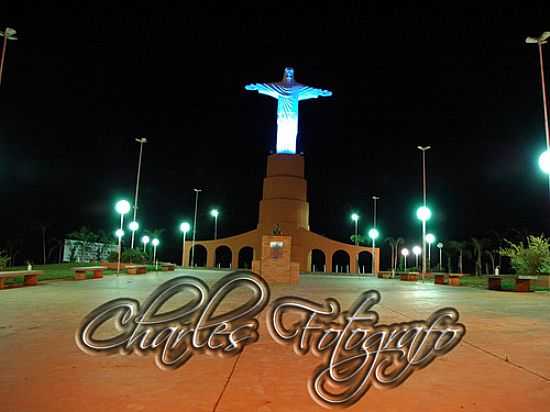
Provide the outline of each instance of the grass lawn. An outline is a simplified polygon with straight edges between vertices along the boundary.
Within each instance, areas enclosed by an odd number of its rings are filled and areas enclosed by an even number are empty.
[[[462,286],[478,288],[484,289],[488,289],[488,276],[484,275],[479,276],[465,275],[460,280]],[[511,277],[506,276],[508,275],[502,275],[506,277],[501,280],[502,290],[515,290],[515,280]],[[536,291],[547,291],[550,289],[541,287],[534,286],[531,288]]]
[[[41,270],[45,273],[37,278],[40,281],[59,279],[74,279],[74,273],[71,268],[77,267],[100,266],[98,263],[64,263],[60,264],[33,265],[33,270]],[[12,279],[6,279],[6,285],[10,285],[15,283],[22,284],[23,282],[23,276]],[[26,266],[9,267],[6,271],[27,270]],[[105,276],[116,274],[116,270],[110,270],[106,269],[104,272]],[[147,265],[147,271],[154,271],[154,265]],[[86,275],[90,278],[93,276],[91,272]],[[120,273],[127,273],[122,268]]]

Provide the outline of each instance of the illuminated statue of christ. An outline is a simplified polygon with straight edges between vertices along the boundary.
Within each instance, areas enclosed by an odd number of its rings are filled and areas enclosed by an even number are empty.
[[[294,79],[294,69],[287,66],[284,70],[284,76],[282,81],[274,83],[253,83],[245,86],[245,90],[257,91],[261,94],[270,96],[278,100],[277,115],[277,144],[276,149],[277,153],[296,154],[296,140],[298,128],[298,105],[299,101],[332,95],[331,91],[315,88],[298,83]]]

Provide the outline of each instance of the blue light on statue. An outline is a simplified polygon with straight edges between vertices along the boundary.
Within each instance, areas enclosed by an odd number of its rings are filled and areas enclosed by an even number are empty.
[[[256,83],[245,85],[245,90],[257,91],[261,94],[265,94],[278,100],[277,115],[277,139],[276,152],[282,154],[296,154],[296,141],[298,129],[298,105],[299,101],[332,95],[331,91],[315,88],[298,83],[294,79],[294,72],[293,68],[287,67],[284,71],[284,77],[282,81],[274,83]]]

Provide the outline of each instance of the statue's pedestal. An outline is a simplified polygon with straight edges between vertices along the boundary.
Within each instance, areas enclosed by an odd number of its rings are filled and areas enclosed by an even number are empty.
[[[261,243],[262,252],[260,260],[254,260],[252,263],[252,271],[259,274],[269,283],[297,283],[299,278],[299,264],[296,262],[291,262],[291,256],[292,238],[288,236],[263,235]]]

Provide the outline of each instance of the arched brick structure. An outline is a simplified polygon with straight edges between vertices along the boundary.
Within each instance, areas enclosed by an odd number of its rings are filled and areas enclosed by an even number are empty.
[[[276,154],[268,156],[267,165],[267,173],[263,183],[263,195],[259,207],[259,221],[256,229],[242,234],[221,239],[194,242],[207,248],[207,266],[213,267],[215,262],[215,250],[220,246],[226,246],[230,248],[232,253],[232,268],[238,268],[239,252],[243,247],[252,247],[254,251],[254,260],[260,259],[261,252],[262,236],[273,234],[274,226],[278,225],[283,235],[291,236],[292,240],[291,260],[298,263],[300,271],[311,271],[311,250],[319,248],[325,255],[327,271],[332,269],[332,256],[338,250],[344,250],[350,257],[350,272],[357,273],[359,253],[368,252],[373,256],[375,264],[375,270],[379,271],[379,249],[354,245],[335,241],[310,231],[309,222],[309,204],[307,200],[307,182],[304,177],[304,157],[299,155]],[[188,266],[190,261],[188,254],[187,261]]]

